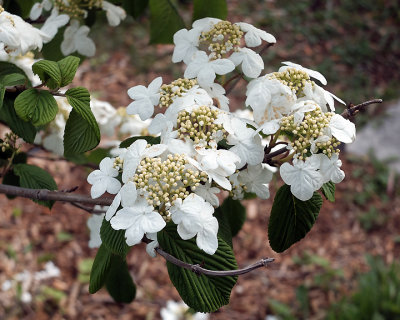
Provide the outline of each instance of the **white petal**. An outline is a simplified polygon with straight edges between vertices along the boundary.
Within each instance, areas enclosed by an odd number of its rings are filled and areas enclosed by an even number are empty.
[[[340,141],[346,143],[350,143],[354,142],[356,135],[355,126],[352,122],[338,114],[334,114],[336,115],[333,115],[330,121],[329,127],[333,136]]]
[[[158,212],[153,211],[143,215],[140,221],[141,228],[146,232],[148,232],[152,233],[157,232],[161,230],[165,227],[166,223],[164,219],[162,217]]]
[[[114,230],[128,229],[129,228],[137,222],[139,214],[134,209],[130,207],[119,209],[116,214],[110,221],[111,225]]]
[[[110,177],[105,180],[106,186],[106,191],[111,194],[117,194],[121,188],[121,184],[120,181],[114,178],[113,178]]]
[[[235,68],[235,66],[233,62],[227,59],[216,59],[218,60],[214,60],[209,63],[212,67],[216,74],[223,75],[228,73],[234,70]]]
[[[132,181],[128,181],[121,189],[120,193],[121,195],[121,205],[124,207],[130,207],[134,206],[135,202],[136,202],[137,194],[136,186]]]
[[[115,197],[112,203],[109,208],[108,208],[106,212],[105,219],[108,221],[113,217],[117,210],[121,202],[121,195],[119,192]]]
[[[94,199],[99,197],[105,193],[107,188],[107,185],[101,180],[99,180],[94,183],[91,188],[91,197]]]
[[[140,226],[136,225],[132,225],[129,229],[126,230],[125,235],[126,239],[126,243],[130,246],[136,245],[136,244],[140,243],[144,235],[144,233]]]

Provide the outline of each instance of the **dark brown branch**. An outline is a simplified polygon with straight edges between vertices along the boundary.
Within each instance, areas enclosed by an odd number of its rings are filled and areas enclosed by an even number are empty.
[[[279,149],[271,153],[265,154],[264,158],[263,163],[268,163],[270,159],[271,160],[274,157],[278,155],[282,154],[288,151],[287,147],[286,147]]]
[[[98,209],[94,209],[94,207],[90,206],[83,205],[79,203],[71,202],[70,204],[87,212],[91,214],[102,214],[106,212],[106,210]]]
[[[341,114],[341,116],[347,119],[355,115],[363,108],[369,105],[374,104],[381,103],[384,101],[381,99],[375,99],[367,101],[366,101],[357,105],[350,103],[347,105],[347,109]]]
[[[192,271],[198,275],[204,274],[210,276],[236,276],[248,273],[258,268],[267,266],[268,264],[273,262],[275,258],[266,258],[244,268],[236,270],[231,270],[221,271],[205,269],[198,264],[190,264],[180,260],[164,251],[158,247],[154,250],[168,261],[178,266]]]
[[[44,189],[32,189],[19,187],[8,185],[0,184],[0,193],[27,198],[39,200],[62,201],[62,202],[79,203],[90,204],[95,205],[110,206],[113,200],[112,198],[101,198],[93,199],[84,195],[67,193],[58,191],[52,191]]]

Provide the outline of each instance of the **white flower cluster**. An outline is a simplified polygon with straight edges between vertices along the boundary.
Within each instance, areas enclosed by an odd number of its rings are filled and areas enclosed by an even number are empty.
[[[82,55],[90,57],[94,56],[96,48],[92,39],[87,36],[90,31],[90,27],[80,24],[88,13],[87,9],[103,9],[106,13],[107,19],[110,26],[118,26],[122,20],[126,19],[126,13],[124,9],[107,1],[99,0],[44,0],[41,2],[36,2],[33,6],[30,13],[30,19],[34,21],[38,19],[42,15],[44,11],[52,11],[42,27],[41,31],[48,35],[50,39],[45,42],[50,41],[57,33],[59,28],[63,27],[69,23],[69,26],[65,29],[63,41],[61,44],[61,51],[66,56],[74,52],[77,52]]]
[[[167,306],[161,309],[160,313],[162,320],[208,320],[210,314],[197,312],[195,313],[190,312],[189,308],[183,301],[179,302],[176,302],[172,300],[168,300],[166,305]]]
[[[9,13],[3,9],[0,4],[0,56],[4,61],[6,56],[15,56],[24,55],[29,51],[38,49],[40,51],[44,43],[50,41],[52,37],[45,32],[34,27],[25,21],[21,17]]]
[[[245,192],[251,192],[263,199],[269,198],[269,184],[273,172],[265,159],[265,150],[269,152],[282,145],[287,146],[285,158],[271,164],[281,167],[280,172],[285,182],[291,186],[292,193],[301,200],[306,200],[327,181],[338,183],[344,178],[337,148],[340,142],[350,143],[355,137],[354,125],[340,116],[327,110],[334,110],[334,99],[340,100],[317,85],[311,77],[326,85],[326,79],[319,73],[289,62],[277,72],[258,77],[264,67],[262,60],[253,50],[242,46],[253,47],[260,45],[262,41],[276,42],[273,36],[246,23],[232,23],[211,18],[195,21],[191,30],[182,29],[175,34],[174,62],[184,61],[187,66],[183,78],[164,85],[161,77],[154,79],[147,87],[140,85],[130,88],[127,94],[134,100],[127,108],[127,114],[138,114],[142,120],[151,119],[157,106],[166,111],[155,115],[148,128],[149,134],[160,136],[160,144],[150,145],[143,139],[136,140],[130,147],[123,149],[113,158],[104,158],[99,169],[88,175],[88,182],[92,185],[91,194],[94,199],[106,192],[116,195],[105,216],[115,230],[125,230],[126,243],[131,246],[140,242],[144,236],[153,240],[146,249],[150,255],[155,256],[154,248],[158,245],[156,233],[162,230],[169,220],[176,224],[178,234],[185,240],[196,237],[197,246],[209,254],[214,254],[218,246],[217,234],[219,226],[217,219],[213,216],[214,208],[219,206],[219,200],[216,194],[223,190],[229,191],[235,199],[243,199]],[[216,74],[224,75],[234,70],[240,64],[244,75],[254,79],[248,84],[246,104],[252,109],[251,118],[248,112],[230,113],[224,87],[215,82]]]

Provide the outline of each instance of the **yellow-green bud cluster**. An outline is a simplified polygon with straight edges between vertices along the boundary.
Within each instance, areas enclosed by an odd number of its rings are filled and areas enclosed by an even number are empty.
[[[313,81],[311,81],[309,75],[304,71],[293,68],[289,68],[284,71],[272,73],[269,77],[269,79],[276,79],[282,83],[287,86],[293,91],[295,91],[297,97],[300,98],[305,95],[302,93],[304,87],[307,82],[313,84]]]
[[[9,149],[15,149],[16,140],[18,139],[18,136],[12,132],[8,133],[6,133],[5,136],[4,140],[1,142],[0,143],[0,148],[2,152],[4,152]]]
[[[331,112],[323,113],[319,107],[318,108],[310,112],[305,113],[305,116],[302,122],[297,125],[294,122],[294,116],[292,115],[285,117],[281,119],[281,130],[289,133],[289,136],[294,136],[290,144],[297,155],[298,159],[303,160],[311,155],[311,143],[319,137],[324,135],[325,128],[329,127],[330,119],[335,114]],[[320,142],[314,143],[318,150],[330,157],[335,153],[337,154],[341,151],[338,148],[340,142],[333,137],[325,142]]]
[[[102,5],[103,0],[66,0],[68,1],[62,0],[55,0],[55,7],[57,7],[59,11],[59,12],[64,13],[68,15],[72,18],[84,18],[86,13],[86,9],[90,10],[94,8],[102,8],[103,4]]]
[[[4,12],[5,11],[3,7],[0,5],[0,13]]]
[[[228,21],[220,21],[214,25],[214,26],[210,31],[206,32],[202,32],[200,38],[200,43],[207,44],[208,46],[208,50],[212,52],[212,55],[214,59],[222,58],[221,57],[232,50],[237,50],[240,44],[240,42],[243,36],[243,33],[238,26],[233,24]]]
[[[123,167],[123,159],[119,157],[117,157],[114,159],[113,168],[114,168],[118,170],[119,171],[121,171]]]
[[[168,84],[164,84],[161,86],[160,103],[160,107],[168,107],[173,103],[173,99],[177,97],[180,97],[186,92],[192,88],[197,84],[197,79],[192,79],[180,78],[176,80],[167,85]]]
[[[207,106],[200,106],[199,108],[195,109],[191,112],[185,111],[181,111],[178,115],[177,121],[178,131],[178,136],[180,139],[184,139],[188,137],[192,140],[197,144],[201,141],[209,142],[217,133],[220,129],[225,135],[225,131],[221,124],[215,124],[214,122],[218,115],[220,111],[217,109],[212,109]]]
[[[190,193],[187,189],[191,188],[192,192],[202,182],[207,181],[207,173],[195,170],[187,169],[187,161],[184,155],[176,154],[170,154],[164,162],[160,157],[150,158],[146,158],[141,161],[133,178],[135,184],[137,189],[142,189],[148,192],[147,200],[149,204],[159,208],[160,213],[165,219],[169,219],[165,210],[165,204],[172,204],[177,198],[185,199]]]

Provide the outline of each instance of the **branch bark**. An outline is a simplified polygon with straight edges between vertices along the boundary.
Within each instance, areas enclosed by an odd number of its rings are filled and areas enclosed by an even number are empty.
[[[375,99],[367,101],[366,101],[357,105],[350,103],[347,105],[347,109],[341,114],[341,116],[347,119],[355,115],[363,108],[369,105],[374,104],[381,103],[384,101],[381,99]]]
[[[78,194],[74,194],[57,191],[52,191],[45,189],[32,189],[19,187],[8,185],[0,184],[0,193],[7,194],[7,195],[16,196],[33,199],[40,200],[46,200],[59,201],[73,203],[78,203],[107,206],[110,206],[113,200],[112,198],[101,198],[93,199],[87,196]]]
[[[156,252],[168,261],[178,266],[192,271],[198,275],[204,274],[204,275],[221,277],[226,276],[236,276],[248,273],[258,268],[266,266],[271,263],[276,259],[272,258],[265,258],[253,264],[241,269],[220,271],[206,269],[202,267],[198,264],[190,264],[180,260],[164,251],[158,247],[154,249]]]

